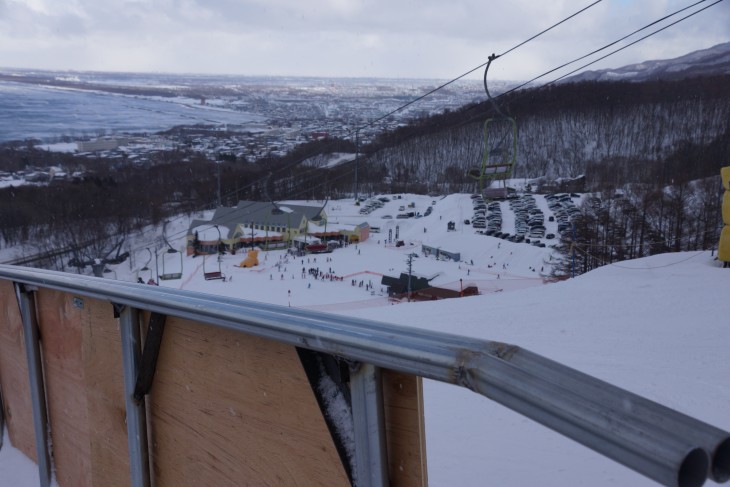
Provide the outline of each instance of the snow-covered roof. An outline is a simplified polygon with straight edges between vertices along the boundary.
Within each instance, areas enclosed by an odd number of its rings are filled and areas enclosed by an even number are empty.
[[[295,205],[291,204],[281,205],[269,202],[255,202],[242,200],[234,207],[221,207],[216,209],[211,220],[205,223],[212,225],[217,224],[222,228],[228,228],[228,233],[222,235],[224,239],[234,238],[235,229],[240,226],[250,227],[251,224],[262,226],[286,228],[298,228],[304,219],[311,220],[318,219],[323,210],[321,206]],[[188,233],[194,232],[192,224]]]

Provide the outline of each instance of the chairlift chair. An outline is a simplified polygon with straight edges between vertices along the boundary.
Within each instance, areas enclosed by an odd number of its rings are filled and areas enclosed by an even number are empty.
[[[472,168],[466,174],[479,182],[479,193],[482,194],[485,187],[485,182],[490,182],[494,180],[504,180],[510,177],[516,160],[517,150],[517,125],[515,119],[511,117],[506,117],[497,119],[491,118],[486,120],[484,126],[484,131],[485,149],[480,168]],[[503,133],[500,141],[495,145],[490,140],[490,125],[495,124],[500,122],[505,122],[510,125],[503,129]],[[506,150],[502,147],[502,143],[511,131],[512,137],[512,151]]]
[[[203,272],[205,280],[210,280],[223,279],[224,281],[225,277],[222,272],[220,255],[217,260],[218,264],[218,271],[209,271],[211,272],[206,271],[206,256],[204,256],[203,263]]]
[[[182,252],[171,247],[166,250],[166,254],[176,254],[176,253],[180,255],[180,272],[167,272],[166,268],[166,264],[165,253],[162,257],[162,262],[163,272],[159,275],[159,279],[164,280],[176,280],[182,278],[183,260],[183,256]]]
[[[492,54],[485,68],[483,81],[486,95],[499,116],[487,119],[484,124],[484,133],[485,147],[481,168],[472,168],[466,174],[479,182],[479,194],[484,193],[485,183],[495,180],[506,180],[511,176],[513,168],[516,162],[517,152],[517,127],[516,120],[504,113],[489,92],[487,77],[491,63],[500,56]],[[510,134],[512,138],[511,151],[507,150],[503,144]],[[492,139],[499,139],[496,143],[490,140],[490,134]]]

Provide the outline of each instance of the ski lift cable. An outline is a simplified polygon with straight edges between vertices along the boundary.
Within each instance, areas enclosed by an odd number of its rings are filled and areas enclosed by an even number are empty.
[[[610,43],[591,52],[559,66],[551,69],[537,76],[494,97],[496,99],[503,97],[521,89],[537,80],[546,76],[554,72],[600,52],[646,29],[709,0],[700,0],[686,7],[684,7],[646,25]],[[560,80],[588,66],[637,43],[659,32],[675,25],[682,21],[687,19],[702,11],[715,5],[724,0],[718,0],[713,3],[682,18],[656,31],[649,35],[643,37],[620,49],[614,51],[591,63],[585,65],[567,74],[553,80],[544,85],[547,86]],[[458,126],[462,126],[471,123],[480,118],[483,115],[477,115],[461,121]],[[471,108],[477,108],[481,105],[475,105]]]
[[[607,49],[643,31],[687,10],[707,1],[708,0],[700,0],[700,1],[671,13],[640,28],[622,37],[591,52],[543,73],[535,77],[530,80],[499,94],[496,98],[502,97],[518,90],[552,73]],[[677,20],[632,42],[601,57],[551,81],[545,84],[548,85],[554,83],[591,65],[638,43],[691,17],[725,0],[716,0],[716,1]]]
[[[494,98],[497,99],[510,94],[545,76],[573,63],[586,58],[611,46],[663,20],[666,20],[684,11],[708,0],[700,0],[700,1],[678,10],[631,33],[605,46],[558,67],[552,69],[528,81],[495,96]],[[449,127],[452,129],[470,124],[483,117],[482,113],[462,119],[458,124]],[[701,12],[701,9],[661,29],[634,42],[631,45],[646,39],[652,35],[675,25]],[[589,66],[594,63],[589,63],[565,75],[544,84],[544,86],[548,86],[584,68]],[[623,48],[612,52],[595,61],[596,62],[631,46],[628,45]],[[481,104],[475,104],[466,111],[478,109]],[[724,0],[719,0],[704,8],[702,10],[711,7]],[[526,91],[519,95],[513,101],[525,95]]]
[[[445,87],[483,67],[487,67],[491,61],[507,54],[590,8],[598,4],[601,0],[594,2],[566,18],[517,45],[498,55],[493,54],[488,61],[463,74],[390,112],[379,118],[357,128],[356,131],[372,125],[436,92]],[[574,63],[606,49],[640,32],[689,9],[707,1],[701,0],[671,13],[613,42],[579,58],[549,71],[531,80],[494,97],[496,99],[513,92],[542,77],[566,66]],[[548,83],[553,83],[571,74],[637,43],[653,35],[677,24],[723,1],[717,0],[715,2],[635,41],[569,73]],[[489,95],[485,79],[485,89]]]
[[[561,68],[571,64],[603,50],[657,23],[667,19],[707,0],[700,0],[700,1],[670,14],[624,37],[575,60],[553,69],[533,79],[495,97],[495,99],[515,91],[534,81],[543,77]],[[360,127],[355,130],[360,130],[377,122],[409,106],[455,82],[481,68],[486,66],[490,61],[487,61],[448,82],[443,84],[438,87],[390,112],[382,117]],[[502,53],[498,57],[503,56],[554,28],[599,3],[602,0],[598,0],[569,16],[557,23]],[[279,173],[303,162],[307,157],[303,157],[274,171]],[[271,176],[271,174],[252,182],[238,190],[245,190],[258,184],[263,180]],[[227,198],[237,191],[232,191],[226,194]],[[724,0],[719,0],[709,6],[711,6]],[[351,129],[348,133],[352,133]]]
[[[561,68],[583,59],[591,55],[601,51],[647,28],[682,12],[708,0],[700,0],[700,1],[678,10],[631,33],[593,52],[576,59],[559,67],[550,70],[536,77],[531,80],[494,97],[496,99],[511,93],[525,86],[530,83],[547,75]],[[487,65],[488,61],[449,81],[432,90],[412,101],[390,112],[384,116],[360,127],[357,130],[367,127],[411,105]],[[678,23],[691,17],[702,11],[715,5],[724,0],[718,0],[713,3],[666,26],[620,49],[603,56],[600,60],[618,52]],[[567,18],[557,23],[528,40],[529,41],[546,32],[598,3],[594,2]],[[302,162],[307,158],[302,158],[284,166],[276,171],[277,172],[289,169],[294,166]],[[335,179],[324,182],[316,186],[316,188],[352,173],[351,171],[340,176]],[[501,54],[502,56],[525,44],[526,40]],[[262,178],[243,187],[244,190],[260,183]],[[565,75],[546,84],[554,83],[568,75]],[[461,125],[471,122],[479,116],[463,122]],[[176,232],[175,237],[186,232]],[[578,69],[579,70],[594,63],[590,63]],[[173,221],[182,218],[182,216],[173,218]],[[232,195],[235,191],[227,194],[226,196]],[[262,179],[268,178],[268,175]]]
[[[354,130],[349,130],[348,135],[354,132],[358,132],[363,129],[369,127],[414,104],[450,85],[472,73],[488,65],[489,60],[454,78],[447,82],[442,84],[409,102],[402,105],[380,117],[372,121],[358,127]],[[603,0],[597,0],[592,3],[531,37],[508,49],[497,57],[503,56],[515,50],[542,35],[580,14],[601,2]]]
[[[415,99],[403,105],[387,114],[356,129],[358,131],[365,127],[370,126],[407,107],[417,102],[472,73],[491,62],[491,57],[489,62],[483,63],[463,74]],[[509,49],[499,56],[503,56],[540,36],[590,8],[601,2],[603,0],[597,0],[589,5],[556,23],[533,36]],[[303,162],[307,157],[293,162],[277,170],[277,172],[288,169]],[[243,188],[244,190],[261,182],[261,180],[270,178],[274,173],[271,173],[263,178],[253,182]],[[163,240],[171,249],[172,247],[166,237],[163,229]],[[226,196],[231,196],[234,192],[229,192]],[[347,133],[351,134],[352,130]]]
[[[350,135],[374,124],[416,103],[438,91],[448,86],[487,65],[491,61],[487,61],[472,69],[435,88],[411,101],[402,105],[379,118],[345,133]],[[597,0],[592,3],[527,39],[512,47],[498,56],[503,56],[511,52],[551,30],[601,2],[603,0]],[[308,157],[304,157],[285,166],[275,172],[286,170],[304,161]],[[272,173],[271,174],[252,182],[243,188],[243,190],[254,186],[271,177]],[[227,197],[238,191],[233,191],[226,194]]]
[[[635,44],[661,32],[710,8],[724,1],[725,0],[716,0],[716,1],[675,21],[630,43],[607,54],[601,57],[551,81],[549,84],[554,83],[570,75],[591,65],[623,50]]]
[[[501,54],[497,58],[503,56],[511,52],[544,34],[556,27],[578,15],[601,2],[603,0],[598,0],[571,15],[556,23],[535,35],[511,48]]]

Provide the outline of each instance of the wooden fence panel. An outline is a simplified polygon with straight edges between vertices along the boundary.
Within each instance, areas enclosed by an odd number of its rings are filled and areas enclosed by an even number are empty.
[[[296,352],[293,346],[168,316],[152,390],[147,405],[154,486],[348,486],[348,479]],[[119,324],[110,303],[43,288],[36,295],[55,474],[60,486],[126,486],[130,484]],[[421,487],[427,484],[421,379],[385,370],[383,382],[391,484],[396,487]],[[12,444],[29,457],[35,460],[35,443],[23,330],[13,285],[7,281],[0,281],[0,378],[5,398],[5,414]]]
[[[293,347],[219,328],[208,327],[182,319],[168,318],[149,405],[156,487],[213,485],[220,486],[345,486],[349,483],[312,391]]]
[[[81,316],[83,331],[83,359],[85,378],[87,412],[92,485],[99,486],[130,486],[130,466],[128,452],[124,382],[119,321],[115,318],[112,305],[107,302],[84,298],[84,306]]]
[[[29,383],[29,377],[22,322],[13,284],[9,281],[0,280],[0,383],[2,387],[5,418],[9,433],[9,438],[12,445],[33,460],[37,462],[32,406]]]
[[[39,322],[48,402],[48,413],[53,443],[53,456],[57,481],[62,486],[129,485],[129,465],[125,419],[124,384],[121,354],[121,340],[117,321],[110,303],[87,298],[77,299],[73,295],[42,288],[38,293]]]
[[[428,485],[423,401],[422,378],[384,369],[383,378],[383,395],[387,441],[389,472],[390,483],[395,487],[424,487]]]
[[[53,459],[56,478],[60,486],[91,486],[91,466],[89,438],[89,420],[87,408],[87,393],[83,360],[83,343],[82,310],[73,305],[72,296],[55,290],[41,289],[37,292],[37,301],[39,332],[43,356],[43,364],[51,435],[53,446]]]

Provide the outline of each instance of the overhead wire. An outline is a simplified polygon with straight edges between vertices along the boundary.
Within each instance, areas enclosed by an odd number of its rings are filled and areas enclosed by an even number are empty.
[[[598,62],[631,46],[663,31],[708,9],[724,1],[725,0],[716,0],[716,1],[673,22],[622,47],[611,52],[564,75],[551,81],[550,83],[554,83],[564,78]]]
[[[349,133],[358,132],[363,129],[371,126],[395,114],[433,94],[463,78],[486,66],[491,61],[489,60],[464,73],[412,100],[396,108],[374,120],[358,127],[354,130],[350,130]],[[497,57],[503,56],[513,51],[544,34],[601,2],[603,0],[597,0],[592,3],[527,39],[508,49]]]
[[[650,23],[643,27],[583,56],[582,56],[560,66],[552,69],[532,79],[495,96],[494,100],[511,94],[516,91],[541,78],[562,68],[579,61],[604,50],[648,28],[709,0],[701,0],[690,5],[677,10],[657,20]],[[547,86],[556,82],[578,71],[612,55],[685,20],[723,1],[724,0],[717,0],[711,4],[696,11],[633,42],[571,72],[542,85]],[[452,125],[448,129],[453,129],[470,124],[482,118],[482,114],[478,114],[460,121],[456,126]],[[473,104],[467,111],[476,109],[481,107],[481,104]],[[472,72],[487,65],[489,61],[469,71]],[[387,116],[391,115],[399,110],[397,109],[390,112]],[[434,89],[429,94],[437,90],[438,89]],[[514,47],[525,44],[521,43]],[[385,116],[378,119],[382,120]],[[592,4],[585,8],[593,6]],[[513,49],[509,49],[506,53]],[[526,96],[526,92],[522,95]]]
[[[464,73],[412,100],[400,106],[380,117],[372,121],[358,127],[354,130],[347,131],[346,134],[351,134],[373,125],[410,106],[463,78],[487,65],[491,60],[488,61]],[[587,10],[602,2],[604,0],[597,0],[586,6],[527,39],[508,49],[497,57],[503,56],[519,48]],[[277,172],[281,171],[299,164],[310,157],[306,157],[288,164],[285,168],[278,169]],[[260,179],[251,183],[243,189],[252,187],[271,175],[268,175]],[[228,197],[236,191],[228,193]]]
[[[552,73],[607,49],[633,36],[638,33],[696,6],[708,0],[701,0],[686,7],[680,9],[646,25],[626,35],[587,54],[574,59],[555,68],[551,69],[496,96],[495,98],[505,96],[522,88]],[[716,0],[716,1],[681,18],[634,41],[565,74],[547,83],[549,85],[558,81],[600,61],[640,42],[700,13],[725,0]]]
[[[529,38],[519,43],[485,62],[414,99],[392,110],[376,119],[345,132],[350,135],[363,129],[371,126],[397,113],[482,68],[486,66],[495,59],[510,53],[596,5],[603,0],[597,0]],[[518,90],[531,83],[547,75],[574,63],[598,53],[648,28],[706,1],[702,0],[678,10],[594,51],[546,72],[532,79],[494,97],[499,98]],[[614,51],[548,83],[554,83],[563,78],[650,37],[699,13],[725,0],[717,0],[711,4],[696,11],[633,42]],[[266,176],[250,183],[242,188],[227,193],[226,197],[257,185],[271,176],[267,174]],[[300,164],[312,156],[306,156],[275,170],[277,173],[291,168]],[[335,178],[336,181],[355,171],[350,169],[349,173],[345,173]],[[315,186],[317,188],[332,181],[328,180]],[[300,193],[310,191],[313,187],[309,187]],[[173,221],[182,217],[177,217],[169,221]],[[458,125],[464,125],[469,122],[465,122]]]

